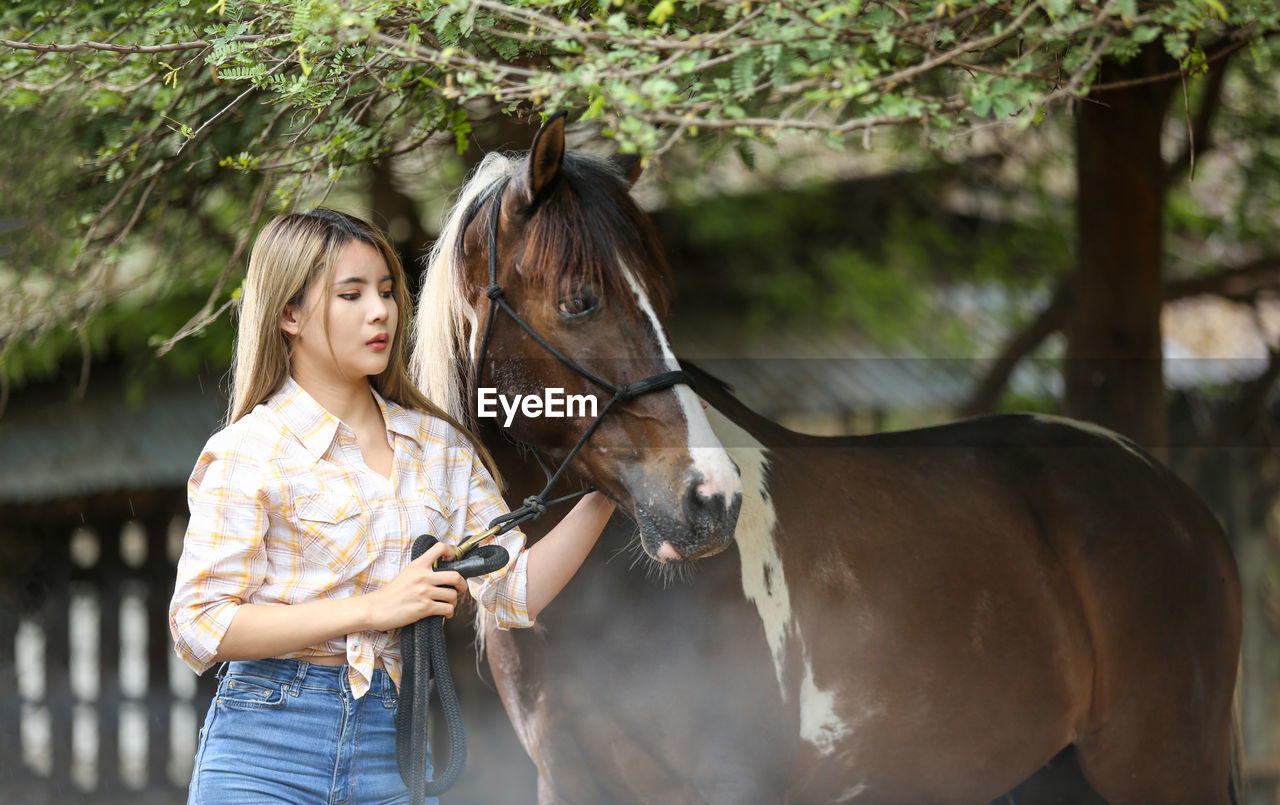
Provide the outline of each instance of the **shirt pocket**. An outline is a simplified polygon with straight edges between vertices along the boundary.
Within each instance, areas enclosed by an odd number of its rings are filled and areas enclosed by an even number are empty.
[[[296,508],[297,524],[301,539],[303,560],[307,564],[325,568],[336,577],[347,579],[369,566],[371,559],[368,538],[368,524],[359,499],[351,495],[320,492],[303,497]]]
[[[419,480],[397,502],[403,533],[388,542],[388,551],[395,550],[399,553],[394,559],[397,569],[402,568],[412,559],[412,547],[420,535],[431,535],[440,541],[457,542],[450,537],[450,525],[443,493],[433,488],[425,481]]]
[[[419,497],[417,502],[420,512],[421,520],[414,524],[418,527],[412,536],[416,539],[420,534],[429,534],[441,541],[456,542],[451,536],[451,523],[448,512],[448,507],[443,498],[448,496],[425,484],[419,484]]]

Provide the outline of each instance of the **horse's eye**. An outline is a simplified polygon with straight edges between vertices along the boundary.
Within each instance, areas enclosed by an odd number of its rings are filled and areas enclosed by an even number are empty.
[[[571,318],[582,316],[594,310],[598,303],[598,295],[595,289],[589,286],[579,286],[561,297],[558,303],[558,311],[562,317]]]

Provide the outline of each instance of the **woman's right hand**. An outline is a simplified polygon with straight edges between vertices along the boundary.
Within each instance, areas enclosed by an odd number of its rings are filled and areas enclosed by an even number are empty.
[[[384,631],[405,626],[428,616],[441,615],[447,618],[453,615],[457,604],[465,597],[467,589],[465,580],[456,571],[440,571],[432,568],[439,559],[452,560],[455,555],[453,547],[439,541],[417,559],[412,561],[390,582],[379,590],[364,596],[370,629]]]

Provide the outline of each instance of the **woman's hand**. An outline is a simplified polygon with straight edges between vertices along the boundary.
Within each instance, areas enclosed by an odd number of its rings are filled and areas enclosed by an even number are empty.
[[[439,559],[452,560],[455,556],[454,547],[439,541],[417,559],[412,561],[390,582],[379,590],[364,596],[370,629],[384,631],[404,626],[428,616],[441,615],[447,618],[453,615],[457,604],[464,599],[467,593],[466,582],[458,572],[434,570],[433,566]]]

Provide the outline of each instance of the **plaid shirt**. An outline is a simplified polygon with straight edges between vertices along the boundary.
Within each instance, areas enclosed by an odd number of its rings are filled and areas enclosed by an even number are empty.
[[[294,604],[320,599],[340,599],[375,591],[390,582],[408,563],[414,537],[426,533],[453,544],[486,528],[491,519],[508,511],[492,478],[463,436],[442,420],[376,397],[395,456],[390,481],[366,466],[354,434],[290,378],[272,398],[209,439],[191,475],[188,488],[190,517],[170,608],[170,628],[178,655],[199,674],[209,667],[237,609],[244,604]],[[525,603],[528,558],[522,533],[516,528],[497,538],[514,559],[502,571],[469,581],[473,595],[505,629],[532,626]],[[346,654],[351,687],[356,697],[368,690],[377,658],[399,685],[401,666],[398,630],[352,633],[287,655],[292,658]]]

